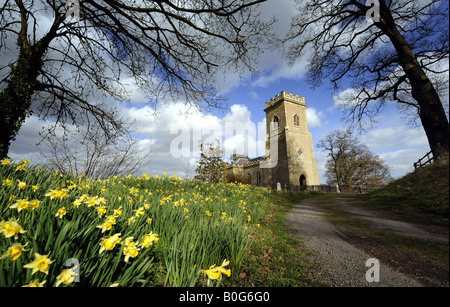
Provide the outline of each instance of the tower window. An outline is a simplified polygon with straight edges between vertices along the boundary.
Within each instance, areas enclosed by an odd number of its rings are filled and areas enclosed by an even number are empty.
[[[278,129],[279,125],[279,120],[278,116],[275,115],[273,118],[273,129]]]
[[[294,123],[294,126],[300,126],[299,120],[299,116],[298,115],[294,115],[293,119]]]

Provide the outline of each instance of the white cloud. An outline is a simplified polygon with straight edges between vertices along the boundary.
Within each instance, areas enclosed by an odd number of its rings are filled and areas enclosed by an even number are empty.
[[[322,121],[321,118],[323,118],[323,112],[321,111],[319,111],[314,108],[308,107],[306,110],[307,116],[308,128],[319,127],[322,125]]]
[[[237,104],[230,107],[230,111],[222,118],[209,114],[205,114],[194,108],[189,108],[182,103],[174,103],[161,108],[156,113],[150,106],[127,108],[127,115],[136,120],[136,129],[141,138],[154,140],[149,146],[151,153],[151,161],[145,170],[151,174],[159,174],[163,172],[184,176],[188,173],[191,178],[196,166],[194,162],[199,156],[198,141],[211,142],[217,138],[221,140],[224,157],[227,158],[234,152],[252,156],[264,154],[264,150],[265,124],[260,122],[260,126],[264,127],[264,135],[257,135],[258,123],[251,122],[251,113],[246,106]]]
[[[414,170],[413,164],[425,154],[429,149],[428,140],[422,127],[410,129],[404,126],[391,126],[373,130],[366,134],[359,137],[361,143],[367,145],[372,152],[379,155],[383,160],[391,169],[391,175],[396,178]]]
[[[410,129],[404,126],[392,126],[373,130],[366,134],[360,137],[361,142],[367,145],[371,150],[378,151],[385,151],[391,149],[395,149],[408,147],[409,148],[418,147],[422,148],[428,146],[427,138],[424,131],[422,127]]]

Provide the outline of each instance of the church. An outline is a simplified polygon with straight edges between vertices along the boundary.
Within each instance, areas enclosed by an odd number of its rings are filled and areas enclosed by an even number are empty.
[[[317,190],[313,187],[320,187],[318,165],[314,153],[312,136],[308,129],[305,98],[283,91],[265,103],[266,123],[265,156],[251,159],[239,159],[227,168],[227,173],[237,177],[244,178],[253,185],[266,187],[273,190],[279,189],[300,190]]]

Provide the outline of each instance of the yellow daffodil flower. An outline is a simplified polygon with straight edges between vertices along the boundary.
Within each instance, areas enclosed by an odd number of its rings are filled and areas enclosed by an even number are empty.
[[[56,278],[57,281],[56,282],[55,286],[57,287],[62,283],[66,284],[66,285],[70,284],[74,281],[75,277],[75,271],[69,268],[70,269],[64,269]]]
[[[120,237],[121,233],[118,233],[114,235],[109,237],[108,239],[102,238],[100,244],[101,247],[99,253],[100,255],[103,251],[108,250],[112,250],[115,246],[116,244],[120,243],[121,238]]]
[[[123,212],[122,207],[118,207],[120,208],[113,210],[113,214],[118,216],[122,215]]]
[[[113,224],[107,221],[106,221],[100,225],[97,226],[97,228],[101,228],[102,229],[102,233],[106,232],[104,231],[109,231],[112,227]]]
[[[56,212],[55,217],[58,217],[62,219],[65,214],[66,216],[67,212],[65,208],[66,207],[61,207],[63,208],[58,209],[57,214]]]
[[[15,243],[10,247],[9,247],[7,251],[0,257],[0,259],[4,259],[10,256],[13,261],[17,259],[21,255],[23,251],[28,251],[28,249],[25,249],[23,248],[29,244],[27,243],[24,245],[23,245],[19,243]]]
[[[55,190],[51,189],[53,190],[51,190],[44,195],[50,197],[50,199],[55,199],[53,198],[61,199],[67,196],[67,189]]]
[[[210,280],[215,280],[220,279],[222,278],[222,274],[226,275],[229,277],[231,275],[231,271],[232,270],[223,268],[229,264],[229,263],[230,262],[225,259],[222,264],[222,265],[218,267],[217,268],[215,264],[211,266],[210,267],[208,270],[201,270],[201,272],[202,272],[208,276],[208,286]]]
[[[9,165],[11,161],[10,159],[2,159],[1,161],[0,159],[0,164],[3,165]]]
[[[77,200],[73,201],[73,203],[72,203],[75,208],[77,208],[81,205],[82,201],[81,199],[75,199]]]
[[[99,216],[101,216],[107,212],[107,209],[106,208],[102,206],[103,207],[99,207],[96,209]]]
[[[113,225],[116,223],[116,219],[114,215],[109,215],[108,217],[107,215],[106,222],[107,222]]]
[[[89,206],[87,207],[92,207],[98,204],[98,202],[97,197],[88,197],[88,199],[84,202]]]
[[[14,218],[12,218],[8,221],[1,221],[0,224],[0,233],[3,233],[6,238],[12,237],[13,235],[16,240],[18,238],[18,234],[21,233],[22,234],[26,232],[17,222]]]
[[[102,205],[106,204],[106,199],[103,197],[99,197],[101,198],[97,198],[97,204]]]
[[[148,233],[150,234],[145,235],[141,242],[140,246],[143,247],[147,248],[152,245],[154,244],[152,243],[157,243],[159,239],[158,234],[154,234],[153,232]]]
[[[141,207],[135,211],[135,213],[137,217],[141,216],[145,214],[145,211],[143,207]]]
[[[124,246],[123,253],[125,256],[125,262],[128,262],[129,258],[131,257],[135,258],[138,255],[140,248],[137,247],[133,241],[133,237],[129,237],[124,240]]]
[[[39,207],[40,203],[40,201],[38,200],[31,200],[29,203],[29,208],[31,208],[33,210]]]
[[[49,254],[47,255],[40,255],[39,253],[35,253],[35,260],[32,262],[23,266],[24,268],[28,268],[32,269],[32,275],[38,271],[42,272],[43,273],[48,274],[49,266],[51,263],[55,261],[56,260],[51,260],[48,258]]]
[[[19,199],[21,200],[17,200],[14,204],[9,207],[12,209],[17,209],[18,211],[19,212],[24,209],[27,209],[29,205],[29,201],[26,199]]]
[[[46,282],[46,280],[42,281],[44,282],[39,282],[39,280],[38,279],[34,279],[36,280],[32,280],[28,285],[21,286],[24,287],[43,287],[43,286]]]
[[[19,189],[23,190],[27,188],[27,184],[26,183],[19,180],[17,180],[18,182]]]
[[[12,180],[8,179],[4,179],[6,180],[3,180],[3,184],[1,185],[8,186],[12,186]]]
[[[26,171],[28,170],[21,165],[20,165],[16,167],[16,171]]]

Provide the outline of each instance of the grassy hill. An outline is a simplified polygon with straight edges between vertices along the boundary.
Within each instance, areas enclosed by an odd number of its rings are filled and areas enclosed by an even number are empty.
[[[364,198],[377,206],[395,211],[400,212],[416,217],[424,218],[431,222],[448,225],[449,217],[449,161],[447,157],[425,167],[416,170],[398,179],[379,189],[366,194]]]

